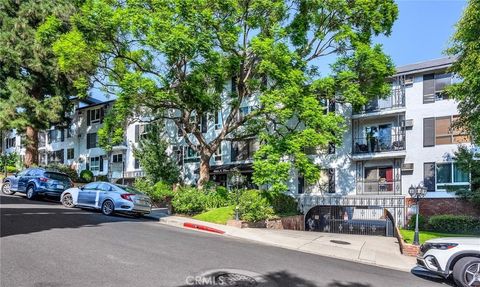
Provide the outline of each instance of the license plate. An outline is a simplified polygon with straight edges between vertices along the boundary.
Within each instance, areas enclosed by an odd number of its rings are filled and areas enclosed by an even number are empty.
[[[59,189],[64,189],[64,185],[58,185],[57,183],[56,188]]]

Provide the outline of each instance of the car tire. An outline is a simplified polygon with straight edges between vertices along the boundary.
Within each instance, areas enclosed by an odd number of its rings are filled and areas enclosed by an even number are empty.
[[[69,193],[68,193],[63,196],[61,201],[63,206],[64,206],[68,208],[73,208],[75,206],[73,200],[73,196]]]
[[[36,199],[37,195],[35,191],[34,186],[31,185],[27,187],[26,194],[27,199],[32,200]]]
[[[102,205],[102,206],[101,210],[103,214],[108,216],[113,215],[114,211],[114,203],[110,200],[105,200]]]
[[[5,182],[2,186],[2,193],[4,193],[6,195],[11,195],[15,194],[15,191],[11,191],[11,186],[10,182]]]
[[[478,286],[472,284],[480,284],[478,275],[480,275],[479,271],[480,265],[480,258],[474,257],[464,257],[455,263],[453,270],[453,278],[457,286],[461,287],[465,287]],[[476,280],[473,283],[472,280]]]

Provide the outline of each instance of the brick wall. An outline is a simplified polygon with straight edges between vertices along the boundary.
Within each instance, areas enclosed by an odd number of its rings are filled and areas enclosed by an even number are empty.
[[[420,207],[420,214],[428,217],[434,215],[448,214],[477,216],[480,217],[480,209],[476,208],[469,202],[461,199],[455,198],[440,198],[438,199],[421,199],[419,203]],[[407,198],[407,206],[415,205],[415,201],[410,198]]]

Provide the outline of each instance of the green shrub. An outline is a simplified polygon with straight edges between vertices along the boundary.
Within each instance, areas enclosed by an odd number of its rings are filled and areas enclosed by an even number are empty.
[[[206,199],[206,194],[203,192],[195,188],[183,187],[176,192],[174,197],[172,201],[172,205],[174,208],[175,212],[180,213],[187,214],[191,215],[200,213],[206,209],[205,205]]]
[[[7,166],[6,169],[7,169],[7,173],[14,173],[18,172],[18,169],[14,166]]]
[[[222,186],[218,186],[215,190],[209,190],[205,191],[206,195],[205,207],[208,209],[223,207],[231,205],[233,201],[228,190]]]
[[[264,220],[269,218],[273,216],[274,212],[267,198],[260,192],[256,190],[249,190],[242,192],[242,193],[239,199],[239,211],[241,215],[241,219],[246,221],[253,222]]]
[[[137,179],[134,183],[134,187],[138,190],[146,194],[155,202],[160,202],[165,201],[170,198],[170,199],[174,197],[175,193],[174,193],[170,184],[163,182],[158,182],[153,185],[149,180],[145,178],[140,178],[142,179]]]
[[[94,177],[93,173],[89,170],[82,170],[80,174],[80,179],[84,181],[85,182],[92,182]]]
[[[153,184],[148,180],[145,178],[138,178],[134,181],[133,186],[134,188],[146,194],[148,194],[152,193],[153,188]]]
[[[429,228],[433,231],[441,232],[454,233],[476,233],[480,232],[480,219],[471,216],[457,215],[434,215],[429,218],[428,224]]]
[[[294,197],[287,195],[283,193],[278,193],[266,192],[266,196],[268,199],[276,215],[293,215],[298,214],[298,205],[296,200]]]
[[[420,230],[424,230],[428,229],[427,227],[428,223],[426,217],[420,214],[419,215],[419,228]],[[407,224],[407,229],[412,230],[416,229],[415,228],[416,220],[416,216],[414,213],[410,218]]]

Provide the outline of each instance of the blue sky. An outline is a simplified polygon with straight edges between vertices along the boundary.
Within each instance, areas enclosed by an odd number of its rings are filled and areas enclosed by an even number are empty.
[[[390,37],[378,37],[377,42],[383,44],[385,52],[391,56],[396,66],[414,63],[425,60],[438,58],[445,56],[441,53],[448,47],[448,42],[455,29],[454,25],[459,20],[466,5],[466,1],[456,0],[397,0],[399,11],[399,15],[397,20],[394,25],[392,33]]]

